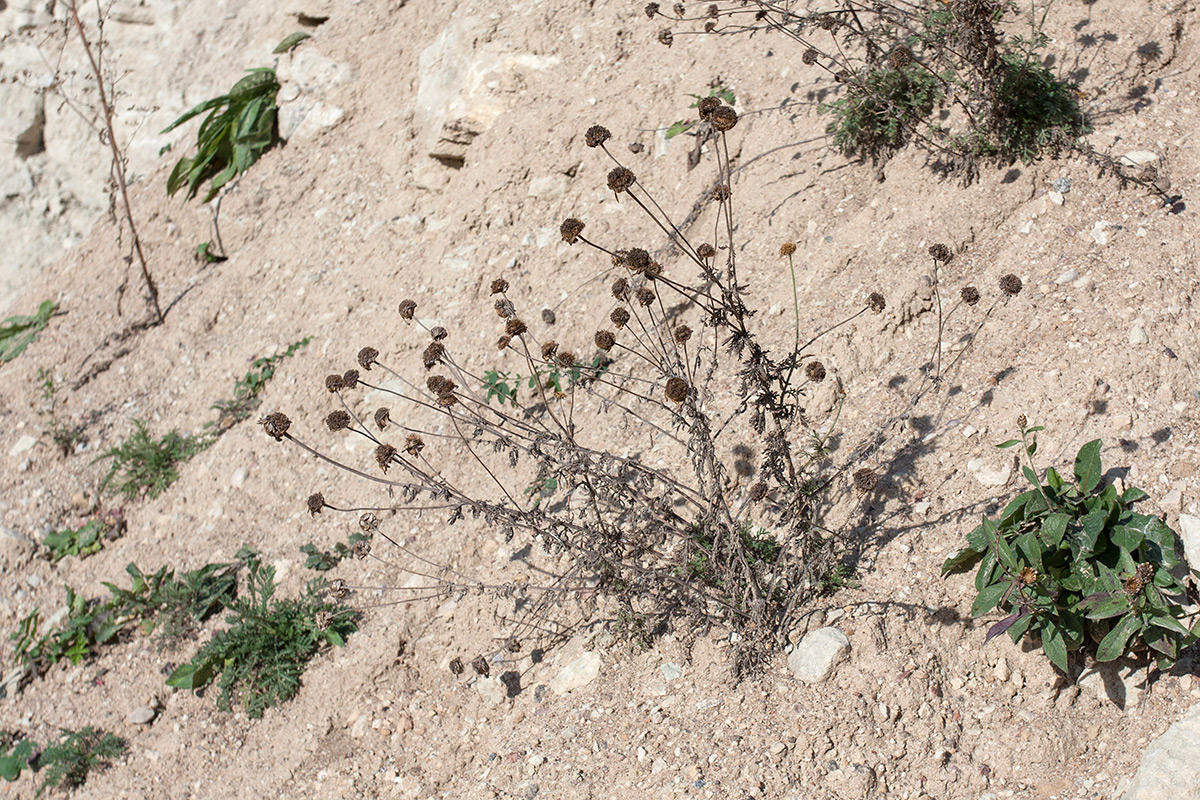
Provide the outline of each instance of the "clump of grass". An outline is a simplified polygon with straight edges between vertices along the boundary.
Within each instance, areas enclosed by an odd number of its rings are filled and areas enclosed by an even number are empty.
[[[95,461],[110,460],[109,469],[100,486],[101,493],[111,488],[117,493],[131,500],[156,498],[179,478],[178,465],[185,462],[211,445],[214,440],[209,436],[187,436],[173,430],[159,439],[153,438],[145,422],[135,419],[133,432],[122,444],[104,451]]]
[[[352,613],[320,597],[327,584],[321,579],[311,581],[299,599],[276,599],[275,569],[254,559],[248,563],[247,591],[229,608],[228,627],[203,646],[191,660],[177,668],[167,680],[168,685],[178,688],[197,690],[215,682],[219,691],[217,706],[227,712],[236,703],[240,704],[251,718],[259,718],[267,708],[290,699],[299,691],[302,676],[309,661],[326,645],[343,646],[345,638],[356,629]]]
[[[37,793],[38,797],[48,788],[71,790],[82,786],[91,772],[109,767],[113,761],[123,755],[127,749],[126,741],[112,733],[88,726],[78,731],[61,728],[59,739],[44,750],[37,759],[38,770],[43,774]]]

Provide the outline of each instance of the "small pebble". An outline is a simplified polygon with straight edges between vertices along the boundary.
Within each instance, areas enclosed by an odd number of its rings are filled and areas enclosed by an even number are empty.
[[[152,722],[156,718],[157,714],[155,710],[147,706],[143,706],[136,709],[130,713],[128,719],[131,724],[140,725],[146,725]]]

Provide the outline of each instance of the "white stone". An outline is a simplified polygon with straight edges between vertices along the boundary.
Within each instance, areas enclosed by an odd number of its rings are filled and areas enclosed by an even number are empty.
[[[1184,547],[1186,560],[1193,570],[1200,570],[1200,517],[1189,514],[1179,514],[1179,535]]]
[[[1102,220],[1095,223],[1089,234],[1094,242],[1098,245],[1104,245],[1108,243],[1109,235],[1106,230],[1109,222]]]
[[[156,717],[157,713],[154,709],[147,706],[142,706],[132,711],[129,715],[128,719],[131,724],[140,725],[146,725],[153,721]]]
[[[1147,344],[1149,340],[1148,336],[1144,328],[1138,324],[1134,324],[1131,328],[1128,335],[1128,340],[1129,344],[1135,346]]]
[[[989,467],[983,458],[968,460],[967,468],[981,485],[990,487],[1006,485],[1010,479],[1012,470],[1011,463],[1007,461],[999,467],[993,468]]]
[[[1075,281],[1078,276],[1078,271],[1074,268],[1069,268],[1059,275],[1055,282],[1059,285],[1063,285]]]
[[[550,689],[557,695],[561,695],[573,690],[587,685],[598,677],[602,662],[600,655],[594,651],[588,651],[564,667],[549,683]]]
[[[1050,190],[1047,194],[1048,199],[1053,203],[1060,206],[1063,205],[1064,199],[1063,194],[1057,191]]]
[[[505,687],[497,678],[493,677],[486,678],[480,677],[475,684],[475,688],[484,702],[490,705],[497,705],[504,701],[507,696],[507,691]]]
[[[1158,155],[1152,151],[1144,150],[1137,150],[1126,153],[1121,160],[1126,166],[1140,166],[1158,160]]]
[[[14,457],[30,450],[37,444],[37,438],[27,434],[21,436],[10,451],[10,456]]]
[[[1123,800],[1200,800],[1200,705],[1195,705],[1178,721],[1148,747],[1143,755],[1140,767],[1123,796]]]
[[[848,657],[850,650],[850,641],[838,628],[825,627],[809,633],[799,642],[788,658],[789,667],[796,678],[806,683],[818,683],[827,679],[839,663]]]
[[[1012,673],[1011,669],[1007,663],[1006,659],[1000,658],[995,667],[993,673],[996,680],[1000,682],[1005,682],[1011,677]]]
[[[235,470],[231,478],[231,485],[235,488],[240,488],[244,485],[248,475],[248,470],[244,465]]]
[[[528,196],[543,199],[551,199],[559,197],[566,193],[569,183],[568,177],[561,173],[536,177],[531,180],[527,191]]]

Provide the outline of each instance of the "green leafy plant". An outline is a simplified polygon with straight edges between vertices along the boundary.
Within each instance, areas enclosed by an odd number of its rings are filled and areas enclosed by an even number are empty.
[[[219,690],[218,707],[229,711],[235,701],[243,706],[250,717],[259,718],[267,708],[292,698],[300,688],[301,678],[308,662],[325,644],[343,646],[345,637],[357,629],[351,613],[321,598],[325,583],[321,578],[310,581],[303,596],[297,599],[281,600],[276,598],[275,569],[250,560],[246,593],[229,608],[228,627],[202,647],[191,661],[178,667],[167,680],[169,686],[197,691],[215,681]]]
[[[677,120],[667,128],[664,137],[669,140],[685,132],[702,123],[696,120]],[[719,98],[731,106],[736,105],[736,97],[730,89],[718,84],[710,89],[708,96]],[[704,96],[689,93],[688,96],[695,98],[688,108],[696,109]]]
[[[311,542],[304,545],[300,548],[300,552],[306,555],[305,568],[317,571],[328,571],[334,568],[344,559],[353,553],[355,544],[370,539],[365,534],[355,532],[350,534],[346,543],[337,543],[332,551],[321,551]]]
[[[126,752],[127,745],[126,741],[109,732],[99,731],[90,726],[78,731],[61,729],[58,741],[46,748],[37,759],[38,769],[44,774],[37,792],[39,797],[46,788],[74,789],[82,785],[91,771],[108,767],[114,760]]]
[[[719,569],[715,568],[713,559],[714,547],[720,546],[712,534],[695,525],[690,532],[691,546],[687,549],[683,566],[676,571],[681,577],[698,580],[713,587],[721,587],[724,581]],[[749,568],[760,571],[773,565],[779,557],[780,544],[767,530],[744,523],[738,529],[740,544]]]
[[[211,241],[200,242],[195,251],[197,260],[205,264],[210,264],[221,263],[227,260],[227,256],[221,253],[218,249],[214,249],[213,244]]]
[[[31,343],[35,341],[39,333],[46,328],[50,319],[58,308],[58,304],[48,300],[42,302],[34,314],[26,316],[19,315],[10,317],[0,323],[0,364],[11,361],[24,352]]]
[[[103,535],[106,527],[101,519],[93,519],[76,529],[69,529],[47,533],[42,543],[49,549],[52,560],[57,561],[67,556],[85,557],[101,550],[103,545]]]
[[[248,418],[261,402],[260,395],[275,374],[279,363],[292,356],[311,341],[310,336],[291,344],[285,351],[256,359],[251,363],[249,371],[235,382],[232,399],[219,401],[211,407],[220,414],[216,426],[217,432],[224,432],[236,424]]]
[[[102,492],[112,486],[116,492],[130,499],[155,499],[179,477],[177,465],[188,460],[211,445],[214,440],[209,436],[185,436],[174,430],[157,440],[152,437],[144,421],[134,420],[135,432],[121,444],[102,453],[93,462],[110,459],[110,467],[100,486]]]
[[[916,125],[926,120],[944,96],[940,79],[920,66],[911,65],[902,69],[870,67],[854,78],[847,79],[845,95],[832,103],[820,106],[818,111],[834,116],[831,128],[833,146],[845,156],[880,163],[907,144]]]
[[[28,769],[35,746],[31,740],[9,731],[0,731],[0,777],[9,782],[17,781],[23,769]]]
[[[523,381],[530,390],[540,387],[561,394],[583,380],[593,381],[600,377],[608,368],[612,362],[603,354],[597,354],[590,363],[563,367],[558,365],[548,366],[538,366],[531,376],[514,375],[511,371],[490,370],[485,372],[482,379],[482,387],[486,390],[485,401],[490,404],[493,398],[499,398],[499,405],[509,404],[516,407],[518,401],[518,393]]]
[[[989,628],[987,640],[1006,631],[1015,643],[1025,636],[1038,640],[1049,659],[1065,673],[1069,671],[1069,654],[1091,643],[1100,662],[1149,649],[1164,670],[1174,663],[1182,649],[1200,638],[1195,622],[1184,609],[1185,590],[1172,571],[1180,564],[1174,532],[1159,518],[1134,512],[1129,506],[1148,495],[1134,486],[1119,492],[1115,486],[1102,484],[1101,440],[1090,441],[1079,450],[1074,463],[1074,481],[1067,481],[1052,467],[1040,481],[1032,465],[1041,426],[1027,427],[1023,415],[1018,421],[1020,438],[1001,443],[999,448],[1021,447],[1029,462],[1021,471],[1033,488],[1016,496],[995,519],[986,518],[967,536],[968,545],[944,562],[942,575],[963,572],[978,564],[975,583],[977,594],[971,612],[976,618],[997,609],[1006,616]]]

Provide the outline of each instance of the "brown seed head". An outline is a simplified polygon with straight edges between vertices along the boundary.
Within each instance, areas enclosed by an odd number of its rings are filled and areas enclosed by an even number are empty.
[[[459,402],[457,396],[451,392],[446,392],[448,393],[439,394],[436,399],[436,403],[439,407],[448,408]]]
[[[713,128],[720,132],[726,132],[735,127],[738,121],[738,114],[732,107],[723,105],[712,112],[710,122]]]
[[[806,50],[802,56],[802,62],[807,65],[813,65],[819,60],[819,52],[812,48]]]
[[[441,341],[447,338],[448,332],[443,326],[434,326],[429,332],[433,341]]]
[[[628,300],[630,287],[628,281],[623,277],[618,277],[613,283],[611,287],[611,292],[615,299],[624,301]]]
[[[370,371],[372,365],[376,363],[379,353],[375,348],[367,346],[361,349],[357,356],[357,363],[365,370]]]
[[[585,227],[583,222],[575,218],[568,218],[560,224],[560,234],[563,241],[569,244],[574,244]]]
[[[490,666],[486,659],[482,655],[476,657],[471,663],[472,669],[478,674],[486,678],[490,675]]]
[[[952,257],[952,252],[948,246],[942,243],[936,243],[929,247],[928,252],[935,262],[948,263]]]
[[[668,379],[665,388],[665,395],[667,399],[675,403],[680,404],[686,400],[688,394],[689,386],[688,382],[684,379],[676,376]]]
[[[697,110],[699,118],[703,121],[709,121],[714,111],[721,107],[721,101],[718,97],[712,96],[708,96],[699,100],[697,104]]]
[[[322,511],[326,504],[322,493],[318,492],[309,496],[307,500],[307,508],[311,516],[314,516]]]
[[[344,579],[339,578],[330,581],[327,588],[328,594],[335,599],[343,599],[349,595],[350,590]]]
[[[265,432],[277,441],[281,441],[286,434],[290,427],[291,421],[287,416],[280,412],[271,412],[259,420],[259,424],[263,426]]]
[[[691,337],[693,332],[691,328],[684,324],[680,324],[675,329],[673,333],[674,342],[679,345],[684,345]]]
[[[826,369],[822,363],[818,361],[811,361],[805,368],[805,373],[812,382],[818,383],[824,380],[827,374]]]
[[[789,241],[782,244],[779,251],[781,256],[786,257],[792,256],[796,251],[796,246],[794,242]]]
[[[594,125],[589,127],[585,134],[585,144],[589,147],[594,148],[603,144],[611,137],[611,132],[603,126],[599,125]]]
[[[607,186],[616,194],[626,191],[634,184],[636,178],[633,172],[627,168],[623,167],[616,167],[608,173],[607,180]]]
[[[867,305],[875,314],[882,313],[886,307],[886,301],[882,294],[873,291],[867,298]]]
[[[1019,294],[1023,287],[1022,281],[1015,274],[1006,274],[999,279],[999,288],[1005,293],[1011,296]]]
[[[717,4],[710,4],[707,9],[706,13],[709,18],[715,19],[719,18],[720,13],[719,8]]]
[[[375,458],[382,471],[386,473],[391,463],[396,456],[397,451],[392,445],[384,443],[379,445],[375,450]]]
[[[658,33],[657,39],[660,43],[670,47],[673,43],[673,33],[668,29],[664,29]]]
[[[449,664],[450,671],[456,676],[460,675],[464,672],[464,667],[460,657],[454,657]]]
[[[1016,420],[1018,429],[1024,430],[1027,424],[1027,420],[1026,415],[1020,413]]]
[[[335,393],[341,390],[344,386],[344,384],[342,376],[338,374],[331,374],[326,376],[324,383],[325,383],[325,387],[329,393]]]
[[[424,448],[424,443],[421,437],[416,434],[408,434],[405,441],[404,450],[407,454],[413,457],[419,456]]]
[[[1031,585],[1037,581],[1038,575],[1037,570],[1030,566],[1026,566],[1021,569],[1018,578],[1021,586],[1024,587]]]
[[[335,432],[349,428],[352,423],[352,418],[348,411],[340,409],[329,413],[325,419],[325,423],[331,432]]]
[[[636,293],[637,301],[641,306],[646,307],[650,306],[654,301],[656,296],[654,292],[648,288],[643,286],[638,289]]]
[[[629,321],[630,317],[628,310],[623,307],[616,307],[610,314],[610,319],[618,329],[622,329],[627,322]]]
[[[440,394],[453,391],[458,387],[454,381],[443,376],[438,375],[429,377],[426,382],[427,388],[436,394]]]
[[[378,518],[373,512],[364,512],[359,519],[359,527],[365,533],[371,533],[378,530]]]
[[[705,24],[703,29],[705,33],[711,33],[717,28],[717,23],[712,20],[708,20]]]
[[[363,539],[355,542],[352,549],[356,558],[363,560],[371,553],[371,546],[369,541]]]
[[[697,248],[697,255],[701,258],[706,259],[714,257],[717,254],[715,249],[711,244],[703,243]]]
[[[508,281],[502,278],[497,278],[492,281],[490,287],[490,294],[501,294],[507,291],[509,287]]]
[[[432,368],[436,364],[442,362],[445,354],[445,347],[439,342],[431,342],[422,353],[423,364],[427,370]]]
[[[980,295],[977,289],[973,286],[965,286],[961,292],[961,297],[963,302],[970,306],[976,305],[980,299]]]
[[[649,267],[651,260],[647,251],[641,248],[633,248],[626,252],[624,258],[624,263],[627,269],[635,273],[643,272]]]
[[[556,324],[556,314],[551,308],[543,308],[541,315],[543,323],[547,325],[552,325]]]
[[[505,328],[505,334],[511,337],[519,336],[527,332],[527,327],[525,323],[518,318],[514,317],[507,321]]]
[[[498,316],[505,319],[515,316],[515,308],[510,300],[502,298],[495,301],[494,308]]]
[[[851,79],[851,73],[846,70],[841,70],[834,74],[835,83],[848,83]]]
[[[390,410],[386,407],[380,407],[374,414],[374,420],[380,431],[384,430],[390,421]]]
[[[862,494],[868,493],[874,490],[878,483],[878,477],[874,471],[869,468],[861,468],[853,473],[853,482],[856,490]]]
[[[721,202],[727,201],[731,196],[731,190],[728,184],[719,184],[712,190],[711,195],[712,199]]]
[[[416,308],[416,302],[410,299],[406,299],[399,304],[399,313],[402,318],[407,321],[411,321],[414,316]]]
[[[837,27],[839,23],[835,17],[829,15],[825,15],[821,19],[819,26],[822,30],[831,31]]]
[[[652,19],[655,15],[659,13],[659,3],[651,2],[644,7],[644,12],[646,13],[647,17]]]
[[[325,631],[333,624],[335,617],[333,613],[329,611],[317,611],[314,617],[314,622],[318,630]]]
[[[616,340],[615,336],[611,331],[601,330],[596,332],[594,339],[595,346],[605,352],[609,351],[615,344]]]
[[[558,366],[568,369],[574,367],[577,362],[576,356],[570,352],[562,352],[557,355],[555,360]]]
[[[502,351],[506,349],[510,346],[511,341],[511,337],[505,335],[501,335],[497,340],[496,344],[497,350]]]
[[[682,18],[685,14],[685,8],[683,3],[677,3],[673,5],[673,10],[677,17]]]
[[[543,360],[550,360],[557,352],[559,347],[558,343],[552,340],[548,340],[541,345],[541,355]]]
[[[345,372],[342,377],[343,384],[345,389],[353,389],[357,387],[360,376],[359,370],[350,369]]]
[[[749,493],[749,499],[753,502],[758,502],[765,498],[768,491],[768,485],[764,482],[760,481],[751,486]]]
[[[912,64],[914,59],[912,51],[908,47],[900,46],[893,50],[888,57],[889,64],[895,69],[900,70]]]

